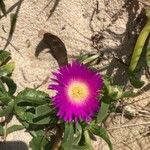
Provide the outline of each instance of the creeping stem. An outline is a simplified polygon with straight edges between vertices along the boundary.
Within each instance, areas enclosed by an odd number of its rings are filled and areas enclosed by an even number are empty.
[[[147,23],[142,30],[143,31],[141,31],[136,43],[132,56],[129,68],[129,71],[132,72],[134,71],[140,58],[143,48],[145,44],[146,40],[147,39],[150,32],[150,9],[148,9],[146,15],[148,16],[148,20]]]

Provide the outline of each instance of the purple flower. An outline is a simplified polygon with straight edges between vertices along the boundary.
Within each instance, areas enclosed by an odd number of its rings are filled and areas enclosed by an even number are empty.
[[[95,72],[88,68],[84,65],[76,61],[60,68],[59,68],[58,72],[53,72],[54,77],[55,76],[52,80],[55,84],[50,84],[48,88],[56,91],[56,95],[52,98],[52,102],[55,107],[57,111],[57,116],[65,121],[69,121],[70,122],[74,120],[76,121],[81,120],[83,120],[87,122],[91,120],[95,113],[99,111],[100,105],[99,98],[98,100],[100,90],[102,89],[103,81],[101,75]]]

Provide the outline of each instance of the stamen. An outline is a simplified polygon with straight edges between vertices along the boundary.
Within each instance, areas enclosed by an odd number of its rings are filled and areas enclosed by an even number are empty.
[[[89,93],[89,91],[87,85],[83,83],[79,82],[75,82],[73,83],[69,86],[68,93],[69,96],[73,101],[80,102],[86,99]]]

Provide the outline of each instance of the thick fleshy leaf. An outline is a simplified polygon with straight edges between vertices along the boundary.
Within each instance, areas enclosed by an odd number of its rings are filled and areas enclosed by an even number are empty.
[[[36,137],[33,137],[33,138],[29,144],[29,145],[32,149],[33,150],[50,150],[51,148],[50,143],[46,140],[44,136],[40,136]]]
[[[106,130],[105,129],[95,125],[94,125],[89,128],[90,132],[94,134],[95,135],[96,135],[102,138],[108,145],[110,149],[111,150],[113,150],[112,144],[110,140]]]
[[[26,89],[22,91],[18,94],[16,98],[18,104],[19,103],[24,102],[31,103],[32,105],[37,104],[35,105],[40,105],[50,102],[50,99],[48,94],[44,92],[40,91],[36,91],[35,89],[26,88]]]
[[[4,128],[1,124],[0,126],[0,136],[3,136],[4,134]]]
[[[15,113],[17,116],[18,117],[20,118],[18,119],[25,121],[26,119],[26,111],[25,107],[23,107],[17,106],[16,103],[14,107]]]
[[[87,145],[83,146],[75,145],[73,145],[71,150],[91,150]]]
[[[110,77],[109,79],[108,77],[104,79],[104,83],[105,87],[104,86],[104,91],[103,95],[102,100],[103,101],[106,103],[110,103],[119,99],[126,97],[133,96],[134,94],[133,92],[129,91],[123,91],[123,88],[125,87],[117,85],[112,85],[112,81]]]
[[[24,107],[26,106],[19,106],[15,105],[15,113],[19,118],[20,119],[24,121],[25,121],[30,124],[41,125],[50,124],[51,118],[50,114],[47,114],[40,116],[37,117],[35,113],[34,112],[36,109],[36,107],[32,106],[33,107],[28,106]],[[26,109],[29,107],[31,109]]]
[[[10,53],[6,51],[2,50],[0,50],[0,65],[1,65],[6,62],[6,59],[7,61],[10,57]]]
[[[49,114],[45,114],[47,115],[37,117],[36,115],[25,108],[26,107],[15,106],[15,112],[16,114],[20,119],[25,121],[30,124],[41,125],[49,124],[51,120],[51,118]],[[35,107],[31,107],[32,110],[35,110]]]
[[[22,101],[18,102],[15,106],[15,113],[20,119],[25,121],[29,123],[30,124],[40,125],[51,124],[49,123],[53,120],[52,119],[56,118],[56,115],[52,117],[51,114],[53,113],[51,108],[49,107],[49,103],[43,105],[35,106],[31,104],[33,103],[29,103],[24,101]]]
[[[74,123],[66,123],[65,126],[64,137],[62,145],[64,150],[71,150],[69,149],[74,150],[78,150],[79,148],[79,150],[83,148],[83,147],[85,148],[84,146],[80,146],[78,145],[81,139],[82,135],[82,128],[80,124],[78,123],[76,123],[75,128],[75,130],[73,124]]]
[[[81,62],[81,63],[89,57],[89,54],[80,54],[77,58],[77,60]]]
[[[33,124],[29,124],[29,123],[25,121],[19,120],[22,125],[23,125],[26,130],[27,128],[27,132],[28,130],[33,137],[43,136],[45,133],[44,128],[45,130],[45,126],[38,126]]]
[[[38,125],[50,124],[51,119],[49,114],[45,115],[41,117],[34,118],[32,119],[32,123]]]
[[[72,149],[72,147],[74,139],[74,132],[73,123],[66,123],[65,126],[64,137],[63,142],[63,146],[64,150],[68,150]]]
[[[27,122],[27,123],[31,123],[29,124],[33,123],[34,115],[33,113],[29,112],[26,111],[26,107],[22,107],[18,106],[15,105],[15,113],[19,119],[20,119]]]
[[[150,41],[149,39],[149,43],[146,49],[146,62],[148,67],[150,68]]]
[[[144,84],[145,82],[138,79],[137,78],[135,75],[135,73],[129,73],[130,83],[136,88],[141,88]]]
[[[25,128],[21,125],[12,125],[14,126],[10,126],[10,127],[6,129],[6,136],[9,134],[14,132],[17,131],[24,129]],[[4,136],[4,131],[5,133],[4,128],[3,126],[0,126],[0,136]]]
[[[2,103],[7,105],[12,99],[12,97],[6,92],[0,91],[0,100]]]
[[[12,63],[9,63],[0,67],[0,77],[10,75],[13,71],[15,67],[15,63],[14,62],[10,62]]]
[[[18,131],[24,129],[24,126],[20,125],[14,125],[8,128],[7,129],[7,135],[13,132]]]
[[[29,123],[33,123],[34,115],[33,113],[29,112],[25,112],[24,115],[25,121],[27,121]]]
[[[126,96],[126,98],[135,96],[137,94],[132,91],[125,91],[122,96],[122,98],[125,98]]]
[[[7,92],[4,85],[2,81],[0,79],[0,91],[3,93]]]
[[[75,128],[74,140],[73,144],[76,145],[78,145],[81,139],[82,135],[82,128],[80,124],[78,123],[76,123]]]
[[[86,150],[94,150],[93,146],[91,142],[91,137],[90,139],[89,131],[88,130],[84,130],[84,135],[85,141],[84,145],[86,148]]]
[[[41,150],[41,144],[43,137],[44,136],[40,136],[38,137],[34,137],[30,143],[29,144],[32,149],[33,150]]]
[[[110,97],[109,101],[111,98],[113,100],[117,100],[121,98],[123,93],[123,87],[121,86],[116,85],[112,85],[112,79],[107,77],[104,79],[104,86],[105,84],[104,91],[104,96],[108,95],[106,96]],[[107,102],[105,103],[108,103],[108,100],[105,101]],[[107,99],[108,99],[109,98],[105,98]]]
[[[50,104],[43,104],[45,105],[41,105],[37,107],[36,106],[35,112],[36,110],[35,115],[37,117],[43,116],[49,114],[52,110],[49,105]]]
[[[52,111],[52,109],[50,107],[50,100],[49,95],[41,91],[36,91],[35,89],[31,89],[27,88],[26,89],[19,93],[16,98],[15,109],[15,111],[18,117],[23,120],[31,124],[40,125],[49,124],[51,120],[51,118],[50,114]]]
[[[1,78],[2,80],[2,82],[6,83],[6,84],[8,88],[8,92],[11,96],[12,95],[16,92],[17,86],[14,81],[10,78],[6,76]]]
[[[112,100],[117,100],[121,98],[123,94],[123,87],[122,86],[114,85],[115,86],[110,86],[109,89],[109,95]]]
[[[112,83],[112,78],[108,76],[104,76],[104,85],[105,85],[108,90],[109,88],[109,87]]]
[[[149,36],[150,32],[150,17],[149,12],[150,14],[150,9],[146,9],[146,16],[148,17],[147,22],[141,31],[136,42],[133,53],[131,59],[129,67],[129,72],[131,72],[135,71],[135,68],[136,70],[138,64],[141,57],[142,52],[144,49],[144,47]]]
[[[96,53],[98,54],[80,54],[77,58],[77,60],[84,64],[86,64],[90,66],[91,64],[91,66],[97,64],[99,62],[100,58],[100,54]]]
[[[14,105],[14,101],[12,101],[8,103],[8,105],[7,107],[6,105],[4,109],[0,109],[0,117],[7,116],[11,113],[13,112]]]
[[[102,101],[101,103],[101,107],[99,113],[98,111],[97,119],[97,123],[101,123],[107,116],[108,115],[109,107],[110,104],[106,103]]]

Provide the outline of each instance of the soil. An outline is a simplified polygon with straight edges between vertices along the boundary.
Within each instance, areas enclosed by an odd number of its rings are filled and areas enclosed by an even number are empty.
[[[128,86],[127,69],[136,40],[139,33],[144,25],[146,20],[143,9],[146,7],[145,2],[148,6],[149,1],[127,0],[57,0],[18,0],[5,0],[7,13],[7,16],[0,15],[0,50],[5,48],[12,53],[12,59],[16,64],[16,68],[12,76],[18,86],[17,93],[26,87],[30,87],[45,91],[52,95],[47,89],[48,85],[50,82],[49,77],[52,71],[57,69],[60,64],[67,62],[66,53],[67,54],[69,62],[81,53],[99,53],[103,56],[99,65],[97,66],[102,74],[111,75],[114,79],[114,83]],[[124,100],[121,113],[112,113],[108,118],[105,125],[109,132],[110,137],[113,143],[114,150],[150,150],[150,124],[142,125],[144,123],[150,121],[150,88],[149,79],[143,75],[142,77],[146,83],[145,83],[144,88],[140,89],[136,97]],[[19,141],[24,143],[27,147],[31,138],[29,134],[23,131],[19,131],[9,135],[6,141]],[[17,22],[12,39],[9,35],[10,25],[10,15],[18,10]],[[95,150],[107,150],[108,148],[106,143],[98,138],[93,143],[95,146]],[[128,109],[135,114],[130,118],[125,115]],[[53,50],[57,49],[57,45],[63,50],[54,55]],[[19,123],[14,117],[10,124]],[[50,35],[52,38],[45,39],[45,33]],[[23,147],[16,143],[17,148],[23,149]],[[60,52],[62,55],[57,56]],[[65,45],[65,49],[61,48]]]

